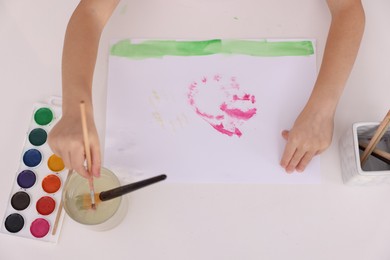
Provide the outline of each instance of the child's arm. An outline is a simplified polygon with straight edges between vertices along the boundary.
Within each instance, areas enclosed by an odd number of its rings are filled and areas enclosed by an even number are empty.
[[[356,58],[364,30],[365,20],[365,14],[360,0],[326,0],[332,16],[332,20],[329,31],[326,45],[321,67],[314,87],[310,97],[305,107],[296,120],[290,131],[284,130],[281,135],[287,140],[286,146],[281,161],[281,165],[285,168],[287,172],[299,171],[303,171],[314,156],[324,151],[331,143],[333,132],[333,121],[336,108],[339,100]]]
[[[49,143],[52,150],[63,159],[65,166],[69,169],[73,169],[85,177],[89,176],[84,167],[85,153],[83,143],[80,113],[80,101],[84,100],[86,105],[89,135],[91,148],[92,163],[91,172],[97,177],[100,173],[101,159],[99,139],[94,122],[92,100],[92,86],[93,74],[96,60],[100,37],[105,25],[120,0],[81,0],[71,17],[68,24],[65,36],[62,61],[62,88],[63,102],[62,107],[63,111],[61,120],[53,128],[49,135]]]

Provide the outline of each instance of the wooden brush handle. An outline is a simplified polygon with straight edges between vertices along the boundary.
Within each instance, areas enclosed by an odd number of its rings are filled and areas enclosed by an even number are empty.
[[[361,166],[362,168],[364,164],[368,157],[372,152],[375,148],[378,143],[386,131],[390,123],[390,109],[387,114],[380,124],[379,125],[371,140],[364,151],[361,157]]]
[[[159,175],[154,177],[137,182],[118,187],[113,189],[101,192],[99,196],[100,200],[104,201],[112,199],[123,195],[128,193],[139,189],[150,185],[166,179],[168,177],[165,175]]]
[[[390,153],[384,151],[376,148],[372,151],[371,155],[390,165]],[[363,151],[366,149],[367,145],[368,144],[363,143],[359,143],[359,149]]]

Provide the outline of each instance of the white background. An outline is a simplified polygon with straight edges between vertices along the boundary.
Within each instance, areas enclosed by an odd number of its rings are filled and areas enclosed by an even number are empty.
[[[257,185],[231,184],[227,185],[173,184],[162,183],[130,195],[129,211],[125,220],[118,228],[100,234],[78,225],[66,216],[58,245],[0,234],[0,259],[68,259],[72,257],[79,259],[252,259],[390,259],[390,206],[390,190],[388,186],[372,187],[348,187],[342,184],[337,143],[340,136],[355,122],[380,121],[389,109],[390,59],[390,35],[388,31],[390,2],[386,0],[366,1],[364,3],[367,18],[365,35],[357,62],[340,102],[335,120],[335,131],[332,145],[321,157],[322,185]],[[104,137],[107,67],[109,39],[116,38],[312,38],[317,39],[318,61],[320,65],[330,19],[325,0],[278,0],[274,1],[256,0],[142,0],[121,3],[104,31],[96,68],[94,97],[99,133]],[[0,142],[1,150],[0,213],[4,213],[14,179],[34,102],[43,100],[48,96],[61,94],[60,62],[65,27],[77,1],[40,1],[0,0],[0,84],[2,89]]]

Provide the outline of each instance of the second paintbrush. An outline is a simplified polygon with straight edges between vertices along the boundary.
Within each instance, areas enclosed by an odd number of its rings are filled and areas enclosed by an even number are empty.
[[[125,185],[109,190],[105,191],[95,194],[94,200],[97,206],[101,202],[116,198],[123,195],[139,189],[150,185],[166,179],[168,177],[164,174],[150,178],[133,183]],[[91,198],[88,193],[83,195],[79,195],[76,199],[76,204],[77,208],[82,209],[89,209],[91,205]]]

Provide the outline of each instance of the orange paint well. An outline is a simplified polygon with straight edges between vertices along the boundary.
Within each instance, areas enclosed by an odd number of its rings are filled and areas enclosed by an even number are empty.
[[[44,178],[42,182],[42,189],[48,193],[54,193],[60,189],[61,185],[61,181],[59,177],[53,174],[50,174]]]

